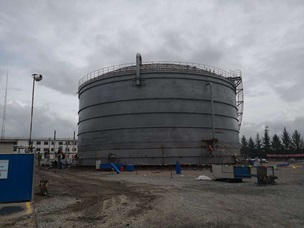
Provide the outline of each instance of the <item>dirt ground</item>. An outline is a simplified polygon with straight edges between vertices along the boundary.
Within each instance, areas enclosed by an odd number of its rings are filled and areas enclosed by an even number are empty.
[[[171,169],[138,169],[134,172],[122,172],[118,174],[111,172],[94,171],[93,168],[81,169],[73,168],[60,170],[43,167],[36,169],[35,186],[35,193],[32,214],[19,217],[0,218],[0,227],[50,227],[54,228],[79,227],[304,227],[304,163],[299,163],[275,170],[275,174],[278,178],[276,185],[258,185],[256,178],[245,179],[240,183],[233,183],[218,181],[197,181],[196,178],[201,175],[213,177],[209,170],[200,168],[186,167],[182,168],[182,175],[176,175],[174,169],[171,176]],[[38,195],[40,180],[49,180],[48,196]]]

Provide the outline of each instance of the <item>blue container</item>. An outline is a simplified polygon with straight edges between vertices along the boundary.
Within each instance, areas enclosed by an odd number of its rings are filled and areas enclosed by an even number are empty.
[[[135,166],[133,164],[130,164],[126,165],[126,171],[130,171],[131,172],[135,170]]]
[[[32,198],[33,169],[34,154],[0,154],[1,167],[0,190],[0,203],[16,202],[25,201],[30,201]]]
[[[282,167],[289,166],[291,164],[287,162],[288,163],[282,163],[275,165],[278,167]]]
[[[177,161],[176,164],[176,174],[181,174],[181,166],[180,162]]]
[[[246,166],[234,166],[234,176],[237,178],[251,178],[251,171],[250,167]]]

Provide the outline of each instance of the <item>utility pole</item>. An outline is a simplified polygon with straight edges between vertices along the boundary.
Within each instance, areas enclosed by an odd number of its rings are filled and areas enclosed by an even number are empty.
[[[55,158],[56,156],[55,148],[56,140],[56,130],[54,130],[54,140],[53,151]]]
[[[75,132],[74,130],[73,141],[72,153],[74,156],[75,150]]]
[[[5,137],[5,128],[6,116],[6,112],[7,98],[8,82],[8,71],[7,69],[6,85],[5,93],[4,104],[3,114],[2,125],[1,135],[1,139],[4,139]]]

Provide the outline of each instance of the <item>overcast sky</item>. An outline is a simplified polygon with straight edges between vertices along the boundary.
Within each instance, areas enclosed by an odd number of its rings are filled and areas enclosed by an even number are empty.
[[[9,75],[5,131],[5,137],[29,137],[32,84],[31,74],[36,73],[43,74],[44,78],[35,85],[35,101],[33,131],[33,137],[52,137],[55,129],[58,137],[73,137],[73,131],[77,133],[78,109],[77,89],[80,78],[92,71],[108,66],[135,62],[136,53],[141,53],[144,61],[180,61],[207,64],[226,70],[241,70],[243,75],[244,93],[244,115],[240,135],[255,137],[257,132],[263,134],[265,126],[269,126],[270,134],[281,134],[284,127],[291,133],[296,129],[304,135],[304,1],[300,0],[271,1],[263,0],[242,1],[216,0],[205,1],[201,0],[168,1],[164,0],[145,1],[141,0],[109,1],[95,0],[66,0],[62,1],[32,0],[0,0],[0,126],[2,126],[5,86],[7,70]]]

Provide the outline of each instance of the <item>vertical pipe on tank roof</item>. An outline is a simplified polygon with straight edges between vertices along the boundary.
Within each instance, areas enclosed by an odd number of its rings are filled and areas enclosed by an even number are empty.
[[[136,86],[140,86],[140,67],[142,64],[142,58],[139,52],[138,54],[137,52],[136,57]]]

